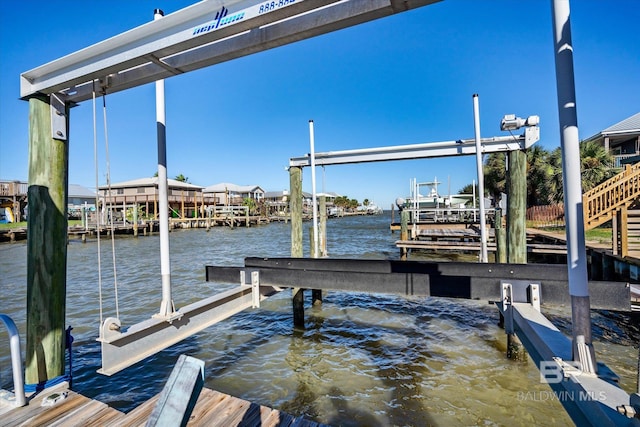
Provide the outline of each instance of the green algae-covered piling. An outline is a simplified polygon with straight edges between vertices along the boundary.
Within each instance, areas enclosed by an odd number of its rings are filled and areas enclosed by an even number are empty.
[[[67,202],[68,180],[68,120],[65,129],[56,129],[55,139],[52,135],[52,117],[49,98],[37,96],[29,99],[29,184],[28,195],[29,205],[27,271],[27,309],[26,364],[25,379],[27,384],[36,384],[64,375],[66,273],[67,251]],[[69,106],[64,104],[55,114],[68,116]]]

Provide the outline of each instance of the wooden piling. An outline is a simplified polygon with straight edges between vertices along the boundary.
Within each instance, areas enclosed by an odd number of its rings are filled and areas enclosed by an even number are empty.
[[[501,209],[496,209],[495,214],[495,229],[494,227],[495,234],[496,246],[495,263],[507,263],[507,250],[506,235],[506,231],[502,223],[502,213]]]
[[[523,345],[519,339],[516,334],[507,334],[507,358],[514,360],[526,360],[527,355]]]
[[[138,207],[137,203],[134,203],[133,210],[133,231],[134,237],[138,237]]]
[[[326,200],[326,196],[320,196],[319,201],[320,212],[319,219],[320,217],[319,230],[319,234],[320,242],[319,246],[320,252],[319,257],[328,257],[327,248],[327,217]]]
[[[320,253],[315,254],[315,244],[313,234],[313,232],[310,233],[311,239],[312,257],[317,258],[327,257],[326,246],[326,223],[327,219],[326,202],[326,196],[319,196],[319,217],[318,234],[319,238],[318,251]],[[320,289],[312,289],[312,305],[317,306],[322,305],[323,299],[323,291]]]
[[[616,210],[615,215],[612,222],[617,222],[616,232],[617,236],[613,237],[617,239],[618,252],[621,257],[626,257],[629,255],[628,252],[628,217],[626,205]]]
[[[52,138],[51,114],[49,98],[37,96],[29,99],[29,183],[28,194],[29,206],[27,268],[27,308],[26,361],[25,380],[27,384],[36,384],[64,375],[65,349],[65,334],[67,249],[68,142]],[[65,104],[65,112],[67,119],[66,135],[69,136],[69,107]]]
[[[404,241],[408,241],[408,230],[409,212],[405,210],[400,212],[401,220],[401,233],[400,240]],[[407,256],[408,250],[406,247],[401,247],[401,254],[400,258],[404,261],[407,260]]]
[[[395,221],[395,206],[392,202],[391,207],[391,223],[392,225]],[[391,229],[391,232],[394,233],[394,231],[395,230]]]
[[[303,238],[302,217],[302,167],[289,167],[290,179],[290,199],[289,204],[291,216],[291,257],[303,257],[303,247],[302,242]],[[294,327],[304,328],[304,288],[292,288],[293,319]]]
[[[526,169],[527,158],[525,151],[512,151],[508,153],[508,162],[509,166],[507,180],[508,191],[507,206],[507,262],[514,263],[527,264],[526,226],[526,202],[527,192]]]

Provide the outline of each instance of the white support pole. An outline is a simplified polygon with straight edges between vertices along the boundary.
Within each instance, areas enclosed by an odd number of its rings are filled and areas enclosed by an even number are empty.
[[[479,103],[478,98],[478,94],[474,94],[473,97],[474,122],[475,134],[476,158],[478,182],[478,188],[480,203],[479,202],[480,212],[480,222],[481,244],[480,262],[484,263],[488,263],[487,239],[486,222],[484,198],[484,182],[483,173],[482,150],[480,135]]]
[[[316,186],[315,163],[315,153],[314,130],[314,124],[313,120],[309,120],[310,145],[311,167],[312,191],[313,226],[314,248],[314,256],[319,258],[319,244],[318,221],[317,209]]]
[[[579,136],[578,132],[573,61],[573,50],[570,23],[570,8],[568,0],[553,0],[552,5],[557,92],[562,153],[563,179],[566,226],[568,281],[572,307],[573,359],[581,363],[583,372],[592,372],[596,371],[595,355],[591,341],[590,303],[588,285],[586,248],[585,243],[580,164]]]
[[[167,172],[166,143],[165,93],[164,88],[164,80],[155,81],[156,97],[157,144],[158,156],[158,190],[160,244],[162,291],[162,300],[160,310],[158,314],[159,317],[169,317],[175,310],[172,299],[171,290],[171,281],[169,247],[169,224],[168,187]],[[157,9],[154,12],[154,20],[161,19],[164,14],[161,10]]]
[[[473,204],[473,221],[475,222],[477,218],[476,209],[477,209],[476,200],[476,183],[475,179],[473,181],[472,179],[472,184]]]

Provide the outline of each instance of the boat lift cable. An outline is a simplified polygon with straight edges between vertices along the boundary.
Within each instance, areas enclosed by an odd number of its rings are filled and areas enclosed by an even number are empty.
[[[113,268],[114,290],[115,299],[116,317],[119,318],[118,290],[116,261],[115,242],[114,212],[113,203],[110,174],[109,140],[108,139],[107,111],[106,104],[106,88],[103,87],[102,97],[103,101],[103,119],[105,143],[106,176],[108,195],[109,193],[109,208],[110,216],[109,214],[111,235],[112,259]],[[123,220],[125,216],[125,213],[123,209]]]
[[[95,201],[96,211],[96,225],[97,247],[98,277],[99,305],[100,325],[102,325],[103,321],[102,283],[101,258],[101,247],[99,213],[99,179],[98,160],[97,137],[96,100],[95,83],[94,81],[93,86],[92,100],[93,116],[94,163],[95,179],[96,197]]]

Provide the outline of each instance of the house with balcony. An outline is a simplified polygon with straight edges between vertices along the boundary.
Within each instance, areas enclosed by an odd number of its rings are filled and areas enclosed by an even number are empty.
[[[611,153],[614,158],[614,167],[621,167],[625,164],[632,164],[640,161],[640,112],[615,124],[582,141],[587,142],[596,141]]]
[[[111,184],[110,186],[100,186],[99,191],[103,205],[102,209],[114,213],[116,218],[122,219],[127,209],[137,206],[139,212],[146,217],[158,219],[159,209],[158,203],[159,199],[158,176],[150,178],[143,178]],[[168,179],[168,192],[169,216],[176,218],[189,218],[200,216],[204,210],[204,206],[219,204],[219,200],[212,196],[203,194],[203,187],[172,179]]]
[[[202,191],[205,197],[213,198],[217,200],[217,205],[230,206],[242,206],[244,199],[253,199],[257,204],[264,199],[265,192],[259,185],[239,185],[231,183],[220,183],[218,184],[214,184],[204,188]]]

